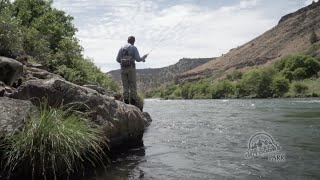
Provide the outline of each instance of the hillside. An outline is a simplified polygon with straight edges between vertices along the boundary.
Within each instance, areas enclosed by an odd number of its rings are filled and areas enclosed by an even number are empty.
[[[180,60],[176,63],[176,64],[161,68],[159,68],[137,69],[137,80],[138,86],[141,91],[145,91],[155,87],[159,87],[159,86],[167,84],[169,82],[174,81],[176,76],[182,73],[187,71],[204,64],[214,59],[215,58],[203,58],[193,59],[185,58]],[[113,79],[118,82],[121,83],[121,77],[120,70],[109,71],[108,73],[112,78]]]
[[[319,14],[320,10],[320,2],[317,2],[310,5],[295,12],[282,17],[277,26],[251,41],[237,48],[231,50],[226,54],[214,60],[186,72],[178,76],[177,79],[179,83],[194,81],[210,76],[215,78],[220,77],[235,69],[243,69],[258,66],[275,62],[287,55],[305,52],[310,46],[310,36],[313,29],[320,36],[320,18]]]

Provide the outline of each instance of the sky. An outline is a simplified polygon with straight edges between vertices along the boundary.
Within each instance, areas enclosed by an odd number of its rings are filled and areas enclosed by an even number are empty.
[[[275,26],[282,16],[295,11],[309,4],[311,4],[312,0],[205,0],[54,0],[54,7],[61,10],[74,17],[74,23],[78,30],[76,35],[84,49],[84,56],[92,58],[94,62],[103,72],[107,72],[111,70],[119,69],[119,65],[116,61],[117,54],[121,46],[125,45],[128,37],[132,35],[136,37],[136,41],[135,45],[138,49],[141,56],[153,50],[150,54],[145,63],[137,63],[137,68],[155,68],[162,67],[174,64],[181,58],[214,57],[220,56],[233,48],[241,45],[249,41]]]

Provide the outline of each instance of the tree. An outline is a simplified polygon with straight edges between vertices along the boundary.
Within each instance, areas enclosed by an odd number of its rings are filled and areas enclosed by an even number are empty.
[[[296,80],[302,80],[306,78],[307,77],[306,70],[307,69],[303,68],[300,67],[296,69],[292,72],[293,79]]]
[[[319,39],[317,35],[313,29],[310,36],[310,43],[313,44],[319,41]]]
[[[212,91],[212,98],[214,99],[227,98],[231,97],[234,93],[234,86],[229,80],[225,80],[221,82],[216,85],[215,86]]]
[[[12,18],[12,13],[8,7],[9,5],[7,4],[8,2],[5,4],[1,4],[0,9],[1,13],[0,14],[0,56],[4,56],[14,58],[20,54],[23,54],[23,47],[22,30],[21,32],[19,21],[16,19]]]
[[[293,82],[291,85],[292,91],[296,94],[298,95],[305,94],[308,89],[308,86],[301,82],[297,81],[298,82]]]
[[[271,89],[273,94],[278,97],[282,97],[287,91],[288,93],[289,87],[289,80],[284,77],[280,75],[279,75],[275,77],[274,77],[271,84]]]
[[[243,77],[240,82],[240,88],[242,93],[238,95],[243,96],[250,96],[262,98],[270,97],[272,95],[270,87],[271,81],[272,83],[272,78],[275,73],[274,69],[254,69],[244,74]]]
[[[79,43],[79,40],[74,36],[77,30],[72,23],[73,18],[65,13],[52,7],[52,0],[16,0],[12,3],[8,0],[0,0],[0,55],[15,58],[20,55],[27,55],[29,60],[33,60],[33,62],[40,63],[48,68],[50,72],[58,73],[67,80],[81,85],[86,84],[94,84],[99,85],[114,91],[119,89],[118,85],[113,81],[98,68],[95,65],[91,59],[84,58],[82,54],[83,50]]]
[[[189,91],[191,84],[189,83],[187,83],[183,85],[181,89],[181,95],[183,99],[190,99],[189,96]]]
[[[8,0],[0,0],[0,9],[2,13],[2,10],[6,8],[10,5],[10,1]]]
[[[275,66],[276,69],[281,72],[282,75],[286,78],[291,81],[294,80],[300,80],[314,76],[317,76],[317,74],[320,70],[320,65],[316,58],[312,57],[313,56],[300,55],[297,55],[293,56],[288,56],[284,58],[279,62],[276,63]]]
[[[13,4],[13,15],[20,20],[22,25],[28,27],[32,26],[33,21],[38,18],[42,16],[46,13],[52,11],[52,1],[42,0],[15,0]]]

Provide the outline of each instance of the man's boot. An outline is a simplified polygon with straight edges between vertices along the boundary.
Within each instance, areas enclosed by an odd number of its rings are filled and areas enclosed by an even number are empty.
[[[131,105],[136,105],[136,100],[135,99],[131,99]]]
[[[129,100],[128,99],[124,99],[125,104],[129,104]]]

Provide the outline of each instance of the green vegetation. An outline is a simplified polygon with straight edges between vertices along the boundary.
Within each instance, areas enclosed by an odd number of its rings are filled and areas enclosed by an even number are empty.
[[[103,138],[101,130],[93,123],[87,120],[85,114],[72,110],[72,108],[62,108],[55,109],[48,107],[46,101],[40,105],[39,112],[31,114],[24,128],[13,135],[5,138],[5,143],[2,148],[4,149],[2,162],[3,168],[7,172],[9,177],[14,173],[25,169],[29,172],[32,171],[32,176],[45,178],[53,176],[55,179],[61,175],[68,175],[73,172],[82,168],[83,168],[84,162],[89,162],[93,165],[98,164],[102,164],[102,160],[105,156],[103,149],[106,145],[106,139]]]
[[[99,85],[107,89],[115,91],[119,90],[118,85],[96,67],[90,58],[84,58],[82,54],[83,50],[75,36],[77,30],[72,23],[73,18],[65,13],[52,7],[52,1],[42,0],[17,0],[12,3],[8,0],[0,0],[0,55],[14,58],[22,56],[27,56],[29,61],[39,63],[47,67],[50,71],[58,74],[62,76],[67,80],[81,85],[88,84],[92,84]]]
[[[306,92],[308,90],[308,86],[306,85],[302,82],[294,82],[291,84],[291,88],[290,88],[293,93],[296,94],[298,95],[296,96],[303,96]]]
[[[319,41],[319,39],[317,35],[314,30],[313,30],[310,37],[310,43],[313,44]]]
[[[207,99],[211,98],[215,99],[226,98],[258,98],[281,97],[309,97],[311,96],[316,97],[320,95],[320,77],[319,79],[320,65],[319,60],[315,57],[307,55],[291,55],[284,58],[272,66],[265,68],[259,68],[250,70],[244,73],[237,71],[232,72],[230,75],[227,75],[227,79],[217,82],[210,82],[208,79],[193,83],[188,83],[181,85],[170,84],[166,87],[162,87],[151,92],[147,93],[147,97],[159,97],[165,99]],[[313,49],[318,51],[317,44],[314,44]]]
[[[297,55],[293,56],[289,56],[280,61],[275,64],[275,68],[286,78],[291,81],[294,80],[302,80],[317,75],[317,74],[320,70],[320,66],[319,61],[318,61],[314,58],[310,56],[302,55]]]

